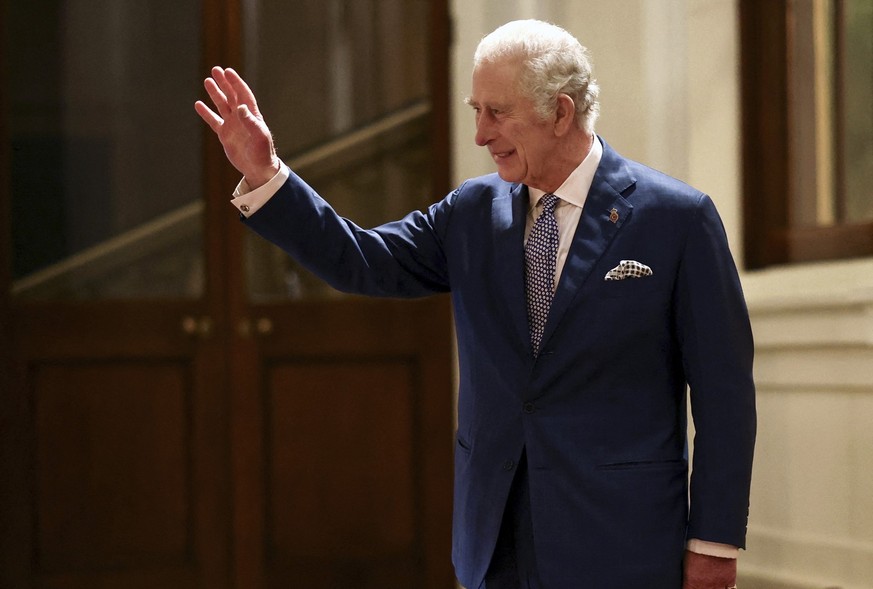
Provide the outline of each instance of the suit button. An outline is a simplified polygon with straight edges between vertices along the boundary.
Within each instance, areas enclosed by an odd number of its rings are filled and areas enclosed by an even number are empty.
[[[504,471],[510,471],[514,468],[515,464],[513,460],[507,460],[503,463],[502,467]]]
[[[536,410],[534,403],[529,402],[524,404],[523,409],[524,413],[529,414],[533,414]]]

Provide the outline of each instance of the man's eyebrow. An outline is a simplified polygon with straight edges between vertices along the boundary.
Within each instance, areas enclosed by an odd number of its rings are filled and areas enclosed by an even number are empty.
[[[509,104],[481,104],[469,96],[464,98],[465,104],[474,108],[478,108],[489,109],[497,111],[507,111],[511,108]]]

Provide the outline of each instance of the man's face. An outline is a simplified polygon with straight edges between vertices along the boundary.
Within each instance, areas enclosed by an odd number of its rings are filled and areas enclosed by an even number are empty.
[[[541,120],[531,101],[519,95],[516,88],[518,66],[510,62],[484,63],[474,70],[472,81],[472,94],[468,102],[475,110],[476,130],[476,145],[487,147],[497,167],[499,177],[508,182],[516,182],[539,188],[549,184],[554,174],[550,169],[549,157],[557,139],[552,120]]]

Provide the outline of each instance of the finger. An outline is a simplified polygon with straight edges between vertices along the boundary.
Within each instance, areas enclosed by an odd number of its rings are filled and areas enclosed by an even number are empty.
[[[210,127],[217,134],[223,124],[223,119],[213,112],[206,104],[201,101],[197,101],[195,104],[195,110],[198,114]]]
[[[226,74],[226,70],[220,67],[213,67],[211,73],[217,89],[222,93],[230,111],[234,110],[239,103],[237,95],[235,90],[228,80]]]
[[[237,99],[237,105],[243,104],[247,105],[252,113],[258,113],[257,102],[253,92],[249,86],[237,72],[231,68],[227,68],[224,73],[225,78],[235,94]]]
[[[232,113],[232,107],[229,103],[227,96],[219,87],[215,80],[212,78],[207,78],[204,82],[204,86],[207,92],[215,106],[218,113],[222,118],[226,118]]]

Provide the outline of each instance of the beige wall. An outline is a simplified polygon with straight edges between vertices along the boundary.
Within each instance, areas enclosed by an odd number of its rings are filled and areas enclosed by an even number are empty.
[[[873,258],[849,262],[798,266],[742,274],[756,337],[756,375],[760,421],[747,551],[741,555],[740,570],[745,589],[873,588]],[[461,101],[469,91],[471,55],[479,39],[498,25],[511,19],[532,17],[557,22],[572,32],[592,51],[601,92],[602,114],[597,130],[619,152],[680,178],[710,194],[719,207],[737,260],[741,264],[741,181],[736,0],[452,0],[455,23],[454,70],[454,167],[457,180],[494,170],[486,152],[473,144],[472,115]]]
[[[738,111],[734,29],[724,24],[733,22],[733,1],[705,1],[706,9],[691,10],[688,0],[573,0],[542,2],[495,0],[453,0],[456,36],[454,52],[454,168],[457,181],[494,170],[486,151],[473,145],[472,114],[461,100],[470,92],[471,56],[480,38],[508,19],[534,17],[559,23],[576,35],[593,54],[596,76],[601,86],[601,116],[596,130],[621,153],[687,181],[712,195],[729,229],[732,243],[738,243],[739,210]]]

